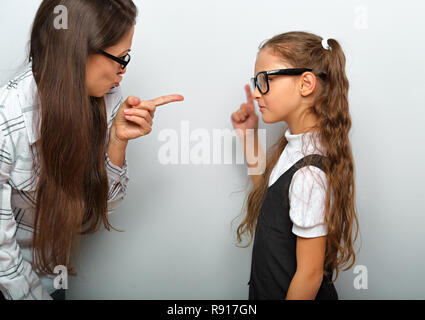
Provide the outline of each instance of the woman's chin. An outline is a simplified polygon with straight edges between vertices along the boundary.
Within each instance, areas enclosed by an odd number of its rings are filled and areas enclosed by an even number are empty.
[[[93,90],[89,90],[89,96],[96,98],[100,98],[104,96],[106,94],[113,88],[115,88],[112,86],[110,87],[106,87],[100,88]]]
[[[88,94],[90,97],[99,98],[103,97],[106,92],[93,91],[89,91]]]

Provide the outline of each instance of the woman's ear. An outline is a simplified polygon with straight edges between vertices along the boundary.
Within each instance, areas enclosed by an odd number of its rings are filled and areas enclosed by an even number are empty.
[[[316,86],[317,80],[314,74],[310,72],[306,72],[302,74],[300,78],[299,85],[301,95],[305,97],[313,93]]]

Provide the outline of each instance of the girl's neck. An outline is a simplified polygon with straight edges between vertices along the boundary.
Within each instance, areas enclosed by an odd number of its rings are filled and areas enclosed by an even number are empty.
[[[299,120],[300,121],[287,121],[291,134],[300,134],[308,132],[317,131],[318,131],[317,125],[318,121],[317,122],[317,117],[313,115],[309,115],[304,118]]]
[[[291,134],[300,134],[313,131],[318,131],[318,116],[311,111],[311,106],[305,105],[301,105],[292,112],[293,113],[288,114],[284,121],[288,124]]]

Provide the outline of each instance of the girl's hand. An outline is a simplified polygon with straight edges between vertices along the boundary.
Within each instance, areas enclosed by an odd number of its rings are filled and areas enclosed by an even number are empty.
[[[242,103],[240,107],[236,112],[232,113],[231,118],[234,129],[241,129],[244,135],[246,134],[246,129],[251,129],[258,130],[258,117],[255,111],[254,99],[251,93],[250,86],[245,84],[245,88],[247,99],[247,103]]]
[[[152,131],[152,127],[154,115],[157,106],[159,106],[170,103],[170,102],[183,101],[184,97],[180,95],[167,95],[155,99],[144,101],[136,97],[131,96],[127,98],[118,111],[111,129],[111,138],[125,143],[129,140],[137,138],[148,134]]]

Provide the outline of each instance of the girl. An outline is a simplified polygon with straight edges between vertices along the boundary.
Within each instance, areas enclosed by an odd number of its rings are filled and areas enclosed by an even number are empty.
[[[266,163],[266,171],[261,175],[252,175],[253,187],[247,198],[247,213],[237,230],[237,239],[240,244],[243,234],[248,234],[251,243],[255,231],[249,287],[249,299],[339,299],[332,281],[333,272],[348,264],[347,270],[355,263],[353,244],[358,234],[358,224],[354,201],[354,184],[353,159],[348,135],[351,125],[348,103],[348,82],[345,72],[345,56],[338,42],[333,39],[325,40],[314,34],[303,32],[289,32],[272,37],[260,47],[255,66],[254,91],[252,96],[249,86],[245,87],[248,100],[231,117],[234,128],[240,130],[246,156],[254,153],[254,146],[247,143],[250,133],[257,141],[258,118],[254,109],[254,99],[257,101],[265,123],[276,123],[284,120],[288,126]],[[255,151],[266,161],[259,144]]]
[[[178,95],[167,96],[148,101],[142,101],[135,97],[128,97],[124,103],[118,87],[130,60],[130,50],[136,22],[137,10],[132,0],[44,0],[41,4],[36,15],[31,33],[29,63],[26,71],[0,90],[0,291],[5,299],[47,299],[56,298],[57,293],[53,284],[55,267],[62,265],[67,267],[68,274],[75,274],[70,263],[79,235],[96,232],[102,222],[109,231],[108,214],[125,196],[128,178],[125,154],[128,141],[150,133],[156,106],[184,99]],[[55,29],[55,8],[60,5],[66,6],[68,14],[68,29]]]

